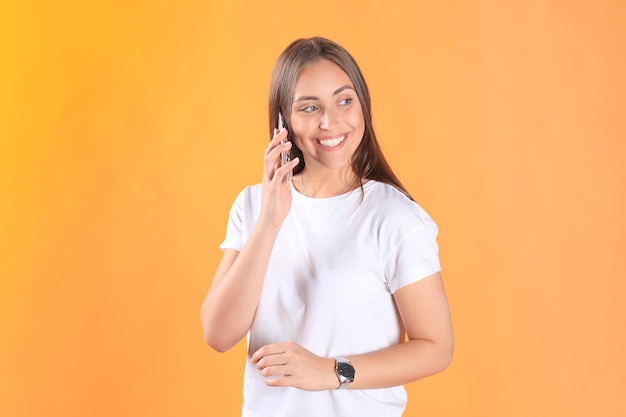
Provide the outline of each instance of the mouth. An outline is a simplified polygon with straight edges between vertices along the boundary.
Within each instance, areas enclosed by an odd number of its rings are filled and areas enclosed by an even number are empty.
[[[338,146],[344,141],[348,134],[344,134],[344,135],[338,137],[325,139],[320,139],[316,140],[318,144],[319,144],[324,147],[329,148],[334,148]]]

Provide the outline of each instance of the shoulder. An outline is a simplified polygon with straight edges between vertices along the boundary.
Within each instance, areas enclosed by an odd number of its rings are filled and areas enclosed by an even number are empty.
[[[409,199],[406,195],[392,185],[373,180],[371,180],[364,184],[364,188],[366,195],[372,198],[388,202],[390,204],[409,205],[414,202]]]
[[[364,202],[369,210],[378,218],[381,223],[399,231],[409,231],[417,228],[427,230],[433,234],[437,235],[437,226],[429,214],[415,201],[411,199],[398,189],[391,185],[375,181],[369,181],[365,186]]]
[[[260,209],[262,198],[262,191],[261,184],[245,186],[238,194],[232,204],[230,212],[231,218],[233,217],[241,219],[245,218],[251,215],[254,216]]]
[[[364,198],[365,202],[373,208],[386,214],[395,214],[399,215],[404,214],[412,216],[424,217],[430,219],[430,217],[422,207],[422,206],[399,190],[391,185],[375,181],[369,181],[365,186],[365,193]]]
[[[262,195],[262,184],[255,184],[246,186],[240,191],[235,200],[235,204],[240,205],[247,203],[252,203],[258,200],[260,202]]]

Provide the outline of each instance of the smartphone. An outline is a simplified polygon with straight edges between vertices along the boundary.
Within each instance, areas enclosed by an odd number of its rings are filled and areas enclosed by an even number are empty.
[[[281,152],[281,166],[283,166],[289,162],[291,158],[289,152]],[[279,115],[278,122],[278,127],[279,131],[281,131],[286,128],[285,127],[284,123],[284,119],[281,112],[279,112],[278,117]],[[285,175],[285,180],[288,181],[290,180],[290,175],[289,173]],[[287,141],[283,140],[280,144],[283,144]]]

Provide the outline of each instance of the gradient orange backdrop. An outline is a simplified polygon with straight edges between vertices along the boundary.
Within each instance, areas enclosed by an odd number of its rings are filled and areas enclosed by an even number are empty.
[[[0,416],[236,416],[240,409],[244,343],[224,355],[213,352],[203,342],[198,312],[219,258],[228,211],[239,189],[260,179],[263,150],[267,144],[266,101],[271,66],[282,49],[296,37],[323,35],[344,44],[360,62],[373,94],[375,124],[385,152],[400,178],[440,225],[441,257],[455,325],[456,349],[452,366],[442,374],[409,385],[408,416],[626,416],[625,318],[626,108],[626,9],[621,1],[436,1],[421,2],[319,1],[315,3],[218,1],[41,2],[4,0],[0,17]]]

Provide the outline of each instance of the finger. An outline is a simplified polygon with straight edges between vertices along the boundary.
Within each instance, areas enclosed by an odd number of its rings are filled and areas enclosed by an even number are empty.
[[[289,141],[283,144],[279,144],[266,152],[264,159],[264,163],[266,175],[270,178],[272,177],[275,170],[275,168],[279,167],[281,162],[281,152],[287,152],[292,148],[292,143]]]
[[[264,177],[269,181],[271,181],[274,177],[277,169],[280,168],[279,160],[276,157],[272,160],[270,159],[271,155],[270,153],[270,155],[266,155],[264,163]]]
[[[270,177],[271,181],[275,182],[279,182],[285,179],[287,174],[293,174],[293,169],[297,166],[299,162],[299,158],[297,157],[290,161],[286,165],[282,166],[278,166],[274,167],[273,173]],[[288,177],[291,178],[291,175]]]
[[[275,147],[282,141],[284,141],[288,142],[287,137],[288,133],[286,129],[281,130],[283,131],[279,131],[276,129],[274,129],[274,134],[268,145],[266,149],[266,153],[268,152]]]
[[[265,378],[272,378],[270,379],[282,378],[291,376],[291,371],[287,365],[279,365],[267,367],[261,370],[261,375]]]
[[[288,135],[288,131],[285,129],[278,131],[280,130],[276,129],[275,128],[274,133],[272,140],[280,142],[281,141],[286,140]]]
[[[272,387],[279,387],[296,386],[294,377],[290,375],[275,375],[277,376],[268,377],[264,378],[264,382],[267,386]]]
[[[291,141],[285,141],[287,142],[274,144],[273,146],[268,147],[266,151],[265,156],[266,161],[273,161],[279,158],[281,153],[290,151],[293,145]]]
[[[251,363],[255,364],[256,363],[263,358],[270,355],[274,355],[282,353],[285,353],[286,350],[283,344],[269,344],[260,348],[252,355],[251,359]]]
[[[257,361],[256,365],[259,370],[266,372],[262,374],[265,376],[280,374],[284,374],[284,371],[279,370],[287,365],[287,358],[282,354],[279,353],[271,355],[265,356]]]

